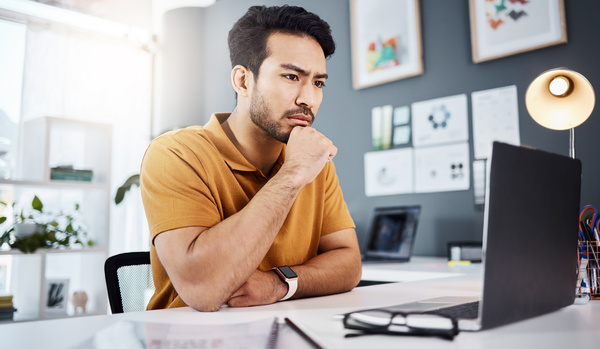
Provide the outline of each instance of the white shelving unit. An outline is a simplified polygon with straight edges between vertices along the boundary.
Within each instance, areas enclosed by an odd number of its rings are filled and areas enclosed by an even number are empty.
[[[88,229],[88,237],[94,241],[94,247],[65,249],[38,249],[34,254],[26,254],[13,250],[1,250],[0,255],[10,256],[10,265],[8,285],[16,310],[14,321],[34,320],[79,315],[75,314],[70,298],[74,291],[85,291],[88,297],[86,315],[107,313],[107,300],[103,266],[108,255],[110,192],[112,125],[53,117],[44,117],[25,122],[21,129],[19,159],[14,180],[0,180],[0,201],[16,202],[15,209],[29,205],[36,194],[44,204],[44,210],[71,212],[77,202],[80,206],[79,211]],[[49,279],[69,279],[66,313],[58,314],[46,312],[47,289],[45,283]],[[50,169],[54,167],[68,165],[76,169],[90,169],[93,174],[92,182],[51,180]]]

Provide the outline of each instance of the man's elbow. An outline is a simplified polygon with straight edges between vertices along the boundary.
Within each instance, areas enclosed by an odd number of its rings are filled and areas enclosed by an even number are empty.
[[[211,288],[199,286],[197,284],[191,292],[185,292],[179,294],[182,299],[187,305],[196,310],[202,312],[215,312],[219,310],[226,300],[222,294],[218,294],[214,291],[214,287]]]
[[[351,281],[350,283],[351,285],[350,290],[354,288],[360,283],[362,276],[362,264],[360,259],[359,259],[356,266],[354,268],[353,273],[353,277],[348,279],[352,280]]]

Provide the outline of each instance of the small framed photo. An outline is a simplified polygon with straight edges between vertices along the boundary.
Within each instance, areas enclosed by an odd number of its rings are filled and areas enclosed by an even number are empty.
[[[46,290],[45,311],[45,315],[54,316],[67,314],[68,295],[69,279],[46,279]]]
[[[423,68],[419,0],[351,0],[350,5],[353,82],[354,89],[361,89],[409,77],[422,74]]]
[[[564,5],[564,0],[525,1],[485,0],[469,0],[472,50],[473,62],[478,63],[542,48],[567,42],[566,23]]]

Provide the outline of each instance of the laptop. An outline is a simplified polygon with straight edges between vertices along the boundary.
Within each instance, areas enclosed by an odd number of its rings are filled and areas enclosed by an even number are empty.
[[[416,232],[422,206],[416,205],[411,206],[389,207],[383,207],[375,208],[372,216],[366,245],[362,254],[362,258],[363,262],[408,262],[411,258]]]
[[[482,297],[478,300],[471,297],[445,297],[414,302],[385,308],[394,311],[409,311],[443,313],[445,309],[462,304],[467,306],[478,305],[477,318],[458,318],[459,331],[475,331],[492,328],[549,313],[574,303],[576,279],[578,218],[580,202],[581,176],[581,164],[579,160],[537,150],[495,142],[493,144],[484,216],[483,247],[483,284]]]

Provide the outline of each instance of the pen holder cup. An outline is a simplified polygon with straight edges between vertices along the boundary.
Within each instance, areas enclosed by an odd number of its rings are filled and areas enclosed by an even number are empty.
[[[576,289],[576,294],[589,294],[591,299],[600,299],[600,242],[592,241],[582,241],[578,243],[578,275]]]

